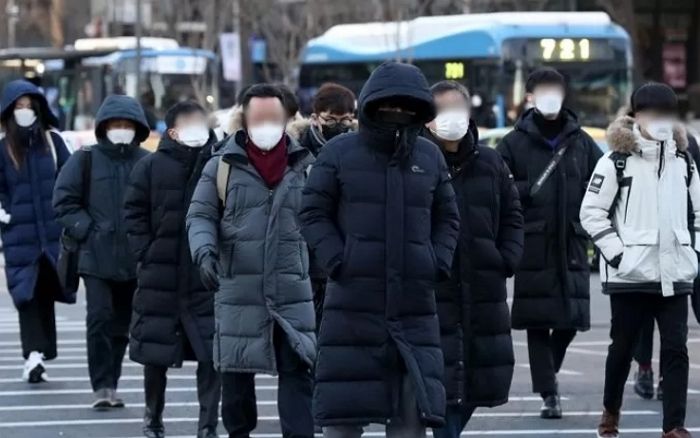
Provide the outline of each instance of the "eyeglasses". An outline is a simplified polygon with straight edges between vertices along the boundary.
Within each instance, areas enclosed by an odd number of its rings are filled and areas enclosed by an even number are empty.
[[[327,117],[322,116],[318,116],[319,121],[325,126],[330,127],[328,128],[333,128],[339,125],[343,125],[344,127],[348,127],[352,125],[354,121],[352,117],[335,118],[331,116]]]

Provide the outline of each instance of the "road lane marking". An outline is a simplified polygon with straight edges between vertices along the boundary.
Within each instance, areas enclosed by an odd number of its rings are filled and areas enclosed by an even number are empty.
[[[584,373],[572,370],[562,369],[560,369],[559,374],[564,375],[576,376],[580,376],[584,374]],[[522,368],[529,369],[530,369],[530,365],[528,364],[517,364],[517,366]]]
[[[106,418],[104,419],[84,419],[62,420],[24,421],[19,422],[1,423],[0,428],[25,427],[73,426],[89,425],[112,424],[143,423],[143,418]],[[473,417],[492,418],[509,418],[532,417],[539,417],[539,413],[505,413],[475,413]],[[193,417],[179,417],[167,418],[166,416],[165,423],[190,422],[197,422],[199,418]],[[565,413],[568,416],[600,416],[600,411],[573,411]],[[659,415],[659,412],[653,411],[623,411],[623,415]],[[258,416],[258,421],[269,422],[276,422],[280,420],[279,416],[273,415],[271,416]],[[166,403],[166,407],[171,405]]]

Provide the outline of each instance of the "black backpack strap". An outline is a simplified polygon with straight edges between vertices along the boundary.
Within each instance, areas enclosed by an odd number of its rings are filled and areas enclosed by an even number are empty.
[[[687,194],[687,214],[688,228],[691,238],[691,246],[695,248],[695,216],[689,189],[692,182],[693,174],[695,170],[695,165],[694,160],[688,151],[677,151],[677,156],[681,156],[685,160],[687,172],[686,180]]]
[[[692,157],[687,150],[685,151],[677,151],[677,156],[681,157],[685,160],[686,164],[687,172],[686,183],[686,187],[689,188],[692,181],[692,177],[695,170],[695,166],[694,161]]]
[[[621,196],[621,190],[624,184],[624,172],[626,168],[627,159],[629,158],[630,154],[621,152],[614,152],[610,154],[609,159],[612,160],[616,171],[617,191],[614,197],[611,205],[609,210],[609,214],[610,218],[613,215]]]

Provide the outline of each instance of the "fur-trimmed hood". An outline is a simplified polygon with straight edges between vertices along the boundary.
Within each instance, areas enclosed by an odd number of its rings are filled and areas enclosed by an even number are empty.
[[[618,152],[630,153],[639,150],[639,146],[634,131],[635,119],[627,115],[619,118],[612,123],[608,128],[606,134],[607,140],[611,150]],[[680,151],[686,151],[688,148],[688,138],[686,130],[681,124],[674,125],[674,133],[673,137],[676,147]]]

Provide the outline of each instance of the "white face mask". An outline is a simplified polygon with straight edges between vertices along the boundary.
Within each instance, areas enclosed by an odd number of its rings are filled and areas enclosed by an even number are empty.
[[[262,124],[248,129],[248,134],[253,144],[260,149],[264,151],[268,151],[274,148],[278,144],[284,133],[285,125],[269,122],[265,122]]]
[[[115,128],[117,129],[111,129],[107,131],[106,135],[109,141],[114,144],[131,144],[135,136],[135,130],[129,129]]]
[[[205,125],[195,124],[193,125],[189,125],[177,130],[179,142],[187,146],[195,148],[204,146],[207,142],[209,138],[209,128]]]
[[[438,113],[435,119],[435,129],[431,131],[442,140],[453,141],[461,140],[467,133],[469,125],[469,111],[465,109],[452,109]]]
[[[563,101],[563,97],[560,93],[547,91],[534,95],[534,107],[544,116],[549,117],[558,115],[562,107]]]
[[[37,119],[36,114],[34,110],[29,108],[25,108],[19,109],[14,110],[14,117],[17,124],[21,127],[29,127],[33,125]]]
[[[654,120],[650,120],[646,125],[645,129],[649,136],[658,141],[667,141],[673,137],[673,128],[674,124],[672,119],[656,119]]]

